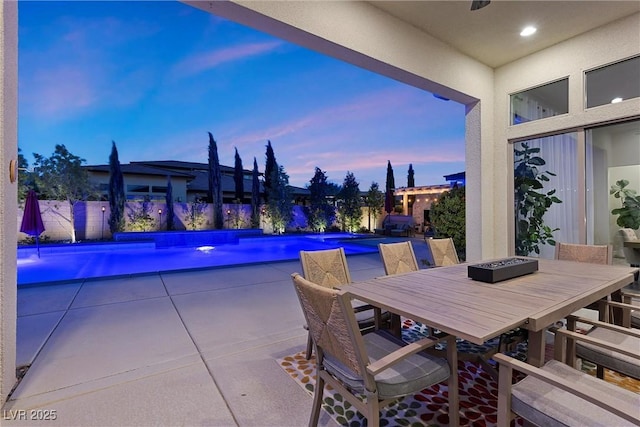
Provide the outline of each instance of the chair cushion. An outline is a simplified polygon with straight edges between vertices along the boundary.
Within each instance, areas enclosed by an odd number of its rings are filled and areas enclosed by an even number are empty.
[[[631,357],[620,354],[589,343],[578,341],[576,344],[576,352],[577,356],[607,368],[640,380],[640,361]],[[588,332],[588,336],[608,342],[625,349],[634,352],[640,351],[640,339],[611,330],[596,327]]]
[[[394,365],[375,376],[379,398],[384,399],[400,397],[415,393],[428,387],[446,380],[449,376],[450,371],[448,363],[445,359],[430,356],[419,352]],[[365,346],[370,362],[376,361],[401,347],[403,343],[385,331],[377,331],[363,336]],[[355,392],[364,392],[364,387],[362,379],[343,365],[327,355],[324,361],[325,369]]]
[[[631,325],[632,327],[640,329],[640,310],[635,310],[631,312]]]
[[[600,426],[604,427],[617,426],[628,426],[635,425],[572,394],[561,390],[549,384],[529,376],[513,386],[512,393],[512,411],[537,425],[552,426]],[[640,395],[598,379],[568,366],[558,361],[552,360],[545,365],[543,369],[567,380],[574,384],[578,384],[596,389],[600,392],[625,402],[632,407],[640,407]]]

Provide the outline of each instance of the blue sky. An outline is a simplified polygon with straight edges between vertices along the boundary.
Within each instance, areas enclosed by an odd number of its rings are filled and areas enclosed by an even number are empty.
[[[264,168],[266,142],[271,141],[278,163],[284,167],[292,185],[305,186],[312,177],[316,166],[327,172],[330,181],[341,184],[347,172],[353,172],[364,192],[374,180],[384,188],[387,160],[392,162],[397,187],[405,186],[409,162],[414,165],[416,185],[443,184],[443,175],[464,171],[464,106],[438,99],[428,93],[177,2],[19,2],[19,146],[30,163],[33,151],[49,157],[57,144],[65,144],[72,153],[87,160],[86,164],[107,164],[112,140],[117,144],[121,163],[146,160],[174,160],[207,162],[208,131],[216,137],[221,164],[233,166],[236,147],[246,169],[251,169],[255,156],[261,172]]]

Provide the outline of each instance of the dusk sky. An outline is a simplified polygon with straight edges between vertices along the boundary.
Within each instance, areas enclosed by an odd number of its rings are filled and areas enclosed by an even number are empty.
[[[177,2],[42,2],[20,1],[19,8],[19,146],[30,164],[34,152],[50,157],[56,144],[62,144],[89,164],[107,164],[112,140],[117,144],[121,163],[149,160],[181,160],[207,163],[208,131],[217,139],[220,164],[233,166],[236,147],[247,170],[252,168],[255,156],[261,173],[264,169],[266,140],[270,140],[278,163],[284,167],[292,185],[304,187],[312,177],[316,166],[327,172],[330,181],[341,184],[347,172],[353,172],[363,192],[375,181],[384,188],[387,160],[392,162],[397,187],[406,186],[408,165],[413,163],[416,185],[445,184],[443,175],[464,171],[464,107],[452,101],[443,101],[428,93]]]

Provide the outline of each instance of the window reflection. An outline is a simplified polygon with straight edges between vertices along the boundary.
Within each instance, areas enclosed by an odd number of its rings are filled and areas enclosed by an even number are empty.
[[[617,63],[586,72],[586,107],[589,108],[622,101],[627,99],[640,97],[640,57],[635,57]]]
[[[511,95],[510,99],[511,105],[511,124],[513,125],[555,116],[568,113],[568,79],[563,79],[558,81],[517,93]]]

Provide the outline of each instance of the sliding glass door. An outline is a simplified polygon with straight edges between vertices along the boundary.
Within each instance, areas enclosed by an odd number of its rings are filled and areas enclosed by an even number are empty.
[[[611,190],[615,191],[621,185],[640,194],[640,121],[634,121],[585,130],[586,150],[586,186],[587,192],[586,207],[587,219],[586,236],[588,244],[614,244],[614,258],[623,259],[622,243],[619,233],[620,228],[625,228],[617,223],[618,215],[612,214],[612,210],[622,207],[623,198],[615,198]]]

